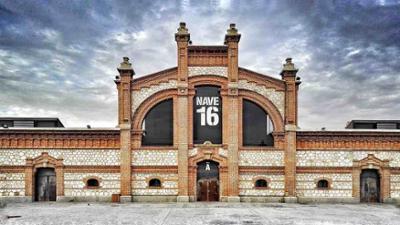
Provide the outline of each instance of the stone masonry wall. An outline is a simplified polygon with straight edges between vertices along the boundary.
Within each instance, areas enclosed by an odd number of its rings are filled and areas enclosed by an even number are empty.
[[[177,156],[178,152],[177,150],[134,150],[132,153],[132,165],[137,166],[174,166],[178,165],[177,160],[178,154]]]
[[[25,165],[27,157],[34,158],[41,155],[42,152],[48,152],[50,156],[56,158],[60,157],[64,159],[63,161],[64,165],[95,165],[99,166],[116,165],[120,165],[120,155],[119,150],[101,149],[92,150],[88,149],[2,149],[0,152],[0,165],[4,166],[8,166]]]
[[[333,174],[329,173],[323,174],[318,173],[314,174],[306,173],[298,173],[296,176],[296,192],[299,197],[327,197],[336,198],[347,197],[352,198],[352,174]],[[331,182],[329,189],[317,189],[317,181],[321,179],[325,179]]]
[[[247,151],[241,150],[239,153],[239,166],[284,166],[284,152],[282,151],[266,151],[262,150],[258,151]]]
[[[400,198],[400,175],[396,174],[397,175],[391,175],[390,178],[390,196],[393,198]]]
[[[178,174],[174,173],[134,173],[132,176],[132,195],[139,195],[143,196],[148,195],[178,195]],[[160,179],[161,183],[161,188],[152,188],[148,186],[148,182],[153,178]]]
[[[120,173],[64,173],[64,195],[67,197],[110,197],[111,200],[111,194],[118,194],[120,191]],[[84,179],[90,177],[95,177],[100,179],[99,184],[99,188],[92,189],[92,188],[88,189],[85,184]]]
[[[246,173],[248,172],[239,174],[239,194],[242,196],[258,196],[262,197],[271,196],[284,196],[284,175],[280,175],[264,173]],[[264,178],[269,181],[266,189],[255,189],[254,183],[256,178]]]
[[[25,174],[23,173],[4,173],[0,172],[0,196],[24,196],[25,194]]]
[[[349,167],[353,166],[353,160],[360,160],[368,156],[368,154],[374,154],[378,158],[382,160],[390,160],[390,167],[400,167],[400,152],[394,151],[337,151],[339,150],[331,151],[297,151],[297,166],[314,167],[318,166],[329,167]]]

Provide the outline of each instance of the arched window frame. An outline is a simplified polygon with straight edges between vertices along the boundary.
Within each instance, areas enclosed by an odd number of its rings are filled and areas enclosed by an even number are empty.
[[[254,189],[270,189],[271,179],[261,176],[256,176],[258,177],[254,177],[252,180]],[[266,183],[266,187],[257,187],[256,185],[258,180],[264,180]]]
[[[146,179],[147,187],[151,189],[159,189],[163,188],[163,186],[164,180],[160,177],[150,177]],[[150,185],[151,181],[153,181],[154,180],[159,180],[160,184],[160,186],[152,186]]]
[[[330,178],[326,178],[322,177],[323,178],[319,178],[315,180],[315,188],[319,190],[326,190],[331,189],[332,180]],[[321,187],[319,186],[321,181],[322,182],[325,181],[327,182],[327,186],[325,187]]]
[[[94,176],[89,176],[91,177],[87,177],[83,179],[84,184],[85,184],[84,188],[89,189],[96,189],[101,188],[101,184],[102,180],[100,177]],[[96,180],[98,182],[98,186],[90,186],[88,185],[90,180]]]

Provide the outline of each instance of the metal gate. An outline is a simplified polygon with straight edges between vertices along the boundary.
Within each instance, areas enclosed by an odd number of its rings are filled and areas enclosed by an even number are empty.
[[[360,191],[360,201],[363,202],[379,202],[380,200],[380,178],[378,173],[377,170],[369,169],[365,170],[363,170],[361,174]]]
[[[35,180],[35,201],[56,201],[56,175],[54,169],[50,168],[39,168],[36,173]]]
[[[219,201],[219,164],[213,161],[203,161],[199,163],[198,162],[197,171],[197,200],[200,201]]]

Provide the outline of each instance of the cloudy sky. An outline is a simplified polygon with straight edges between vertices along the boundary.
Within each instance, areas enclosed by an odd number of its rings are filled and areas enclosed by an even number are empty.
[[[0,116],[43,116],[59,117],[68,127],[82,127],[89,123],[94,127],[114,127],[117,122],[117,104],[116,89],[113,80],[117,73],[116,68],[123,56],[129,56],[133,62],[137,77],[176,65],[176,44],[173,37],[180,21],[186,21],[194,44],[222,44],[229,23],[236,23],[241,35],[239,59],[240,66],[278,78],[284,58],[290,56],[300,70],[298,74],[303,80],[299,94],[300,127],[304,129],[319,129],[324,126],[330,129],[341,129],[350,119],[400,119],[400,0],[361,1],[287,1],[235,0],[133,1],[30,1],[0,0]]]

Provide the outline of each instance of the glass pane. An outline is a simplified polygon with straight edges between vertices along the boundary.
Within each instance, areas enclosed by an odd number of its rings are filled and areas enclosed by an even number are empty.
[[[142,138],[142,145],[146,146],[169,145],[173,145],[173,102],[171,98],[158,104],[151,109],[147,114],[143,122],[142,127],[144,131]]]
[[[254,103],[248,100],[243,100],[243,146],[273,146],[273,138],[272,134],[273,128],[272,122],[267,114],[261,107]]]

